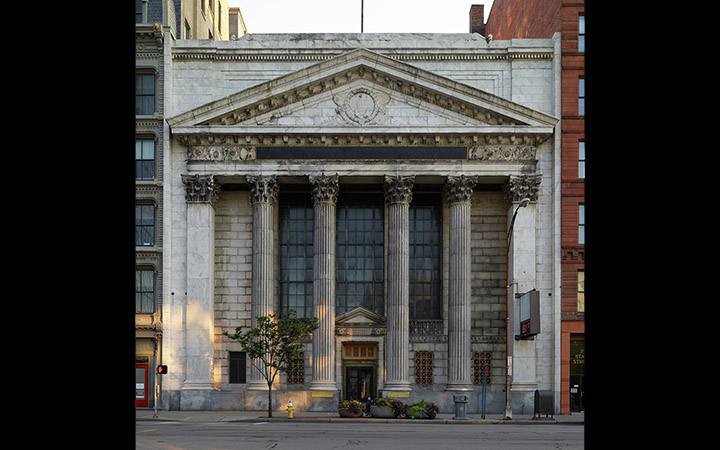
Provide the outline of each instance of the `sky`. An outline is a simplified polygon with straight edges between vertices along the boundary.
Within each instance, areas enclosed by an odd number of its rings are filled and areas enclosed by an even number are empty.
[[[361,0],[229,0],[229,7],[239,7],[249,33],[357,33],[361,31]],[[364,0],[364,33],[467,33],[469,29],[469,12],[471,4],[485,4],[484,11],[486,21],[494,0]]]

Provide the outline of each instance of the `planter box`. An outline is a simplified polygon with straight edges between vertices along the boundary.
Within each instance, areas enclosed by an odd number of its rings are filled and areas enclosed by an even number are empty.
[[[357,412],[354,412],[347,408],[341,408],[340,407],[339,412],[340,417],[347,418],[358,418],[362,416],[363,412],[362,410],[358,410]]]
[[[370,410],[371,416],[377,418],[396,418],[393,408],[390,406],[381,406],[371,405]]]
[[[414,419],[428,419],[430,418],[428,414],[424,411],[416,411],[414,414]],[[406,415],[406,417],[410,418],[410,414],[409,411]]]

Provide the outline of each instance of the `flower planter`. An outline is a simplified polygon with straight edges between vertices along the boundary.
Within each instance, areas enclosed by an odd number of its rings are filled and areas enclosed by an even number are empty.
[[[391,406],[382,406],[370,405],[370,413],[372,417],[379,418],[395,418],[395,412]]]
[[[340,407],[339,412],[340,417],[347,418],[358,418],[362,416],[363,412],[364,411],[360,410],[353,411],[347,408],[341,408]]]

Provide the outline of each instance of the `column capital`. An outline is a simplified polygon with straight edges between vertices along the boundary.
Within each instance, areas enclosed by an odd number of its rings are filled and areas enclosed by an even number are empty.
[[[198,202],[207,203],[214,205],[217,200],[219,192],[219,186],[215,182],[214,175],[202,175],[198,174],[192,175],[181,174],[182,183],[185,185],[186,193],[186,202]]]
[[[472,199],[473,189],[478,181],[478,176],[469,176],[461,175],[459,176],[447,176],[447,182],[444,188],[446,199],[449,204],[458,203],[470,203]]]
[[[246,178],[247,182],[250,186],[251,196],[250,195],[251,204],[264,203],[273,204],[277,202],[279,191],[279,186],[275,176],[248,176]]]
[[[308,176],[310,182],[313,186],[312,191],[312,199],[314,204],[321,203],[327,203],[336,204],[339,188],[339,178],[338,174],[327,176],[323,173],[317,177],[312,175]]]
[[[412,200],[412,191],[414,184],[415,176],[404,176],[396,175],[394,176],[386,175],[384,181],[384,190],[385,200],[388,204],[399,203],[405,203],[409,204]]]
[[[508,203],[517,202],[526,197],[535,202],[538,198],[538,192],[542,177],[539,173],[535,175],[510,176],[507,183],[503,185],[503,192]]]

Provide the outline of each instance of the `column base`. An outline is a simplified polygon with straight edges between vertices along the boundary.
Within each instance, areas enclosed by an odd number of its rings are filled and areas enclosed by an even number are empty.
[[[251,381],[247,383],[247,390],[254,391],[260,390],[267,391],[268,387],[267,382],[263,381]],[[273,385],[272,390],[276,390],[277,388],[277,380]]]
[[[446,385],[445,391],[461,391],[459,392],[474,391],[473,386],[472,384],[460,383],[450,383]]]
[[[335,391],[339,390],[335,382],[333,381],[319,381],[315,382],[311,382],[309,389],[311,391]]]

